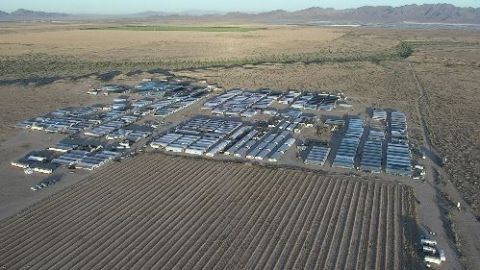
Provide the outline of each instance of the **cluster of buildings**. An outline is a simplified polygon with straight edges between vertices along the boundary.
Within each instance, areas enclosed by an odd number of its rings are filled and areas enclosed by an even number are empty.
[[[337,149],[335,158],[333,162],[332,167],[346,168],[351,169],[355,168],[355,160],[362,136],[364,132],[364,120],[360,118],[351,118],[348,122],[344,136],[341,141],[339,146]]]
[[[175,127],[173,130],[153,140],[150,145],[153,149],[163,149],[169,152],[184,153],[196,155],[205,155],[213,150],[218,149],[218,151],[222,151],[221,145],[227,146],[232,140],[241,135],[240,132],[247,129],[243,128],[239,128],[244,124],[242,122],[225,119],[217,119],[200,117],[192,119]]]
[[[57,110],[44,116],[22,121],[16,125],[20,128],[65,134],[69,137],[61,143],[40,151],[34,151],[11,163],[14,166],[22,168],[28,173],[36,172],[49,174],[61,166],[91,170],[98,168],[112,160],[119,158],[135,143],[152,136],[154,128],[144,123],[138,124],[148,115],[166,116],[193,104],[209,93],[207,88],[193,85],[185,81],[171,80],[173,81],[153,81],[143,82],[131,89],[123,86],[109,85],[97,90],[110,94],[114,93],[121,94],[113,99],[112,103],[81,107],[71,107]]]
[[[95,95],[101,94],[105,95],[116,94],[126,94],[134,92],[146,93],[151,92],[162,92],[181,89],[182,87],[190,85],[190,82],[183,80],[176,79],[166,80],[161,80],[143,79],[142,81],[133,87],[125,85],[117,84],[108,84],[103,86],[99,88],[93,89],[87,92],[88,94]]]
[[[106,121],[102,123],[84,131],[83,135],[91,137],[96,137],[98,138],[103,137],[112,133],[137,121],[139,119],[135,116],[131,115],[124,115],[109,121]]]
[[[246,159],[264,161],[277,162],[290,147],[294,145],[295,141],[290,131],[278,129],[278,127],[268,128],[229,119],[221,118],[213,118],[199,117],[191,120],[179,125],[169,132],[153,140],[150,146],[155,149],[162,149],[169,152],[182,153],[212,157],[222,154],[228,156]]]
[[[243,91],[238,89],[234,89],[213,98],[205,103],[203,107],[205,109],[211,110],[212,114],[220,116],[247,117],[252,117],[259,113],[261,113],[275,116],[278,112],[270,106],[275,102],[281,104],[288,105],[290,108],[306,110],[324,110],[329,111],[335,108],[337,103],[342,97],[339,95],[327,93],[314,93],[291,91],[284,94],[265,89],[259,90],[254,92],[250,91]]]
[[[432,264],[440,265],[447,260],[446,259],[445,253],[443,250],[439,249],[436,241],[422,237],[420,241],[421,247],[422,245],[422,250],[424,257],[424,261],[429,268],[431,267],[431,263]]]
[[[146,138],[150,137],[152,135],[152,131],[151,128],[144,126],[129,126],[131,127],[117,129],[117,130],[108,134],[105,138],[108,140],[113,140],[128,141],[132,143],[134,143]]]
[[[278,162],[292,146],[296,145],[296,134],[301,133],[304,127],[314,127],[315,117],[303,115],[305,111],[321,110],[330,111],[345,100],[342,94],[314,93],[295,91],[280,93],[265,89],[255,91],[231,90],[211,98],[204,103],[202,109],[208,110],[213,116],[199,116],[180,124],[169,131],[151,140],[156,127],[147,123],[145,117],[166,117],[193,104],[208,95],[210,89],[180,80],[154,81],[146,80],[131,88],[115,85],[109,85],[97,90],[107,94],[118,93],[110,104],[60,109],[49,114],[20,122],[17,127],[35,130],[68,134],[70,141],[60,143],[45,150],[32,152],[11,164],[31,172],[51,173],[60,166],[64,166],[93,170],[123,155],[138,142],[149,141],[152,148],[170,152],[212,157],[220,155],[236,158],[273,162]],[[378,173],[384,171],[388,173],[400,175],[412,175],[411,158],[408,142],[406,118],[402,112],[388,112],[384,110],[373,110],[369,124],[359,117],[344,119],[327,119],[326,125],[345,128],[336,150],[327,145],[311,145],[305,148],[304,164],[324,166],[333,151],[332,167],[352,169]],[[245,123],[241,118],[251,118]],[[262,116],[253,118],[258,114]]]
[[[75,144],[67,139],[59,143],[46,149],[28,153],[23,157],[18,160],[11,162],[11,165],[17,167],[24,169],[27,174],[34,172],[49,174],[53,173],[53,171],[61,166],[63,166],[80,169],[93,170],[100,167],[108,162],[117,158],[121,157],[122,153],[118,151],[109,150],[105,147],[101,145]]]
[[[319,110],[330,111],[336,108],[337,101],[341,99],[339,95],[327,93],[305,93],[294,99],[292,103],[286,103],[291,104],[292,109],[293,108],[309,110]]]
[[[306,163],[304,164],[323,166],[326,162],[331,150],[331,148],[326,146],[312,145],[308,150],[307,148],[307,153],[308,153],[304,161]]]
[[[304,117],[300,114],[296,114],[294,110],[289,110],[289,111],[281,115],[283,116],[279,122],[275,127],[279,129],[279,130],[283,130],[296,133],[300,133],[302,129],[305,125],[309,127],[314,125],[306,118]]]
[[[73,150],[59,156],[51,161],[51,162],[55,164],[64,165],[68,167],[74,166],[76,168],[89,170],[93,170],[100,167],[106,163],[121,156],[121,153],[112,151],[103,150],[92,152],[81,150]]]
[[[384,150],[383,150],[386,137],[385,136],[386,132],[387,114],[386,110],[381,110],[375,109],[374,111],[373,109],[370,125],[368,136],[363,147],[360,166],[361,170],[376,173],[381,173],[383,169]]]
[[[39,151],[33,151],[27,154],[23,157],[18,160],[11,162],[11,165],[17,167],[24,169],[26,174],[30,174],[34,172],[41,173],[49,174],[59,167],[57,164],[51,163],[51,161],[59,155],[61,155],[61,153],[49,150],[43,150]]]
[[[178,90],[173,94],[164,96],[153,101],[149,107],[154,111],[155,116],[166,117],[170,115],[186,108],[192,105],[208,94],[208,92],[205,88],[193,90],[195,89],[182,88],[182,90]]]
[[[56,133],[74,134],[96,125],[100,124],[109,119],[109,115],[102,113],[102,108],[99,106],[89,106],[87,107],[71,107],[58,110],[44,116],[37,117],[19,122],[16,126],[19,128]]]
[[[153,114],[160,117],[166,117],[183,109],[195,103],[208,94],[208,88],[203,87],[191,84],[190,82],[177,80],[173,80],[169,81],[151,81],[143,82],[133,88],[133,92],[142,97],[140,99],[129,101],[128,96],[122,96],[127,98],[118,98],[114,100],[114,109],[131,109],[134,115],[144,115]]]
[[[275,162],[278,162],[288,149],[294,145],[296,140],[292,137],[292,133],[288,131],[272,131],[260,136],[257,135],[261,134],[256,130],[253,130],[241,140],[236,143],[225,152],[225,154],[241,158],[246,158],[252,160]]]
[[[274,94],[272,96],[271,92],[265,90],[253,92],[238,90],[231,90],[224,94],[218,96],[204,103],[203,108],[211,110],[213,115],[222,116],[247,117],[252,117],[263,110],[268,109],[275,99],[278,99],[278,95]]]
[[[408,141],[407,126],[406,115],[401,112],[393,111],[395,112],[391,112],[389,122],[389,141],[387,145],[387,149],[386,172],[392,174],[407,176],[412,176],[412,157]]]
[[[131,90],[130,89],[128,86],[124,85],[112,84],[108,84],[110,85],[105,85],[99,88],[92,89],[86,92],[91,95],[98,95],[100,94],[107,95],[119,93],[127,93]]]
[[[367,172],[378,173],[385,172],[391,174],[412,177],[412,166],[411,153],[408,140],[406,117],[404,113],[397,111],[388,112],[384,110],[376,109],[372,111],[371,120],[368,124],[361,118],[351,118],[346,121],[342,119],[327,119],[325,124],[337,127],[344,127],[345,132],[336,150],[333,160],[332,167],[361,170]],[[311,145],[305,150],[304,160],[305,164],[313,165],[324,166],[332,149],[330,147],[322,145]]]
[[[173,82],[167,81],[153,81],[149,82],[148,86],[141,84],[142,87],[135,87],[133,93],[140,95],[140,99],[132,99],[127,95],[123,95],[115,98],[111,104],[99,104],[91,106],[79,107],[72,107],[60,109],[40,117],[37,117],[19,122],[16,127],[27,129],[38,130],[55,133],[74,134],[82,132],[87,136],[98,137],[102,137],[112,132],[139,120],[140,117],[152,114],[158,116],[165,117],[189,106],[208,94],[208,89],[192,85],[187,82],[174,80]],[[110,85],[103,91],[113,92],[122,91],[123,94],[126,91],[124,87]]]
[[[155,149],[160,149],[170,152],[182,153],[212,157],[222,155],[238,158],[274,162],[278,162],[281,158],[295,143],[294,133],[300,133],[304,126],[313,126],[312,117],[304,116],[302,111],[288,106],[281,112],[271,107],[274,102],[286,102],[290,105],[297,99],[304,95],[299,92],[290,92],[286,94],[278,93],[263,89],[253,92],[234,89],[212,98],[204,103],[202,109],[210,110],[214,118],[202,117],[196,118],[179,125],[169,132],[153,140],[150,146]],[[241,117],[250,118],[259,113],[263,113],[272,117],[270,121],[262,121],[251,123],[241,122]]]

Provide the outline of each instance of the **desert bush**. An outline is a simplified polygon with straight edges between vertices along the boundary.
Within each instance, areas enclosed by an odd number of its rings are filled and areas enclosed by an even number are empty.
[[[399,52],[398,52],[400,57],[403,58],[408,58],[413,53],[413,49],[411,45],[410,47],[409,43],[402,41],[399,46]]]

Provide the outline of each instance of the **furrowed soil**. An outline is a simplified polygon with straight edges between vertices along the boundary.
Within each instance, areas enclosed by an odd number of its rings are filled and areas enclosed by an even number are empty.
[[[251,165],[208,161],[166,156],[159,154],[143,154],[123,163],[106,167],[79,183],[0,223],[0,267],[7,269],[31,268],[36,269],[267,269],[410,269],[413,261],[405,250],[407,225],[414,212],[410,188],[397,183],[335,177],[315,173],[284,169],[272,169]]]

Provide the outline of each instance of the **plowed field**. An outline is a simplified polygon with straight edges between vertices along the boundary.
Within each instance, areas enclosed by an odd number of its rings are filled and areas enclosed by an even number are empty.
[[[405,250],[404,223],[408,216],[412,191],[404,186],[392,183],[323,175],[317,173],[283,169],[271,169],[250,165],[197,160],[159,155],[142,155],[125,162],[109,166],[76,185],[53,196],[12,218],[0,223],[0,269],[264,269],[404,269],[410,263]]]

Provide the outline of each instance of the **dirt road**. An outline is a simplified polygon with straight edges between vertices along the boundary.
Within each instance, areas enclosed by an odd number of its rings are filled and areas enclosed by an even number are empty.
[[[426,153],[426,172],[427,177],[425,183],[415,187],[415,192],[420,204],[418,207],[420,215],[421,222],[436,233],[436,238],[442,248],[445,250],[447,258],[447,264],[442,266],[441,269],[475,269],[480,269],[480,224],[475,218],[470,209],[454,186],[441,166],[441,158],[434,148],[430,139],[428,129],[426,122],[426,115],[427,105],[425,101],[426,93],[416,75],[414,67],[409,63],[413,78],[416,84],[420,94],[418,101],[418,112],[422,125],[424,144],[424,150]],[[445,227],[445,223],[447,218],[439,206],[445,199],[441,196],[440,192],[445,192],[452,202],[459,202],[464,207],[453,216],[453,221],[456,226],[459,235],[461,239],[461,252],[464,257],[464,266],[460,262],[460,254],[458,254],[457,249]],[[438,179],[440,176],[447,181],[446,186],[440,186]]]

